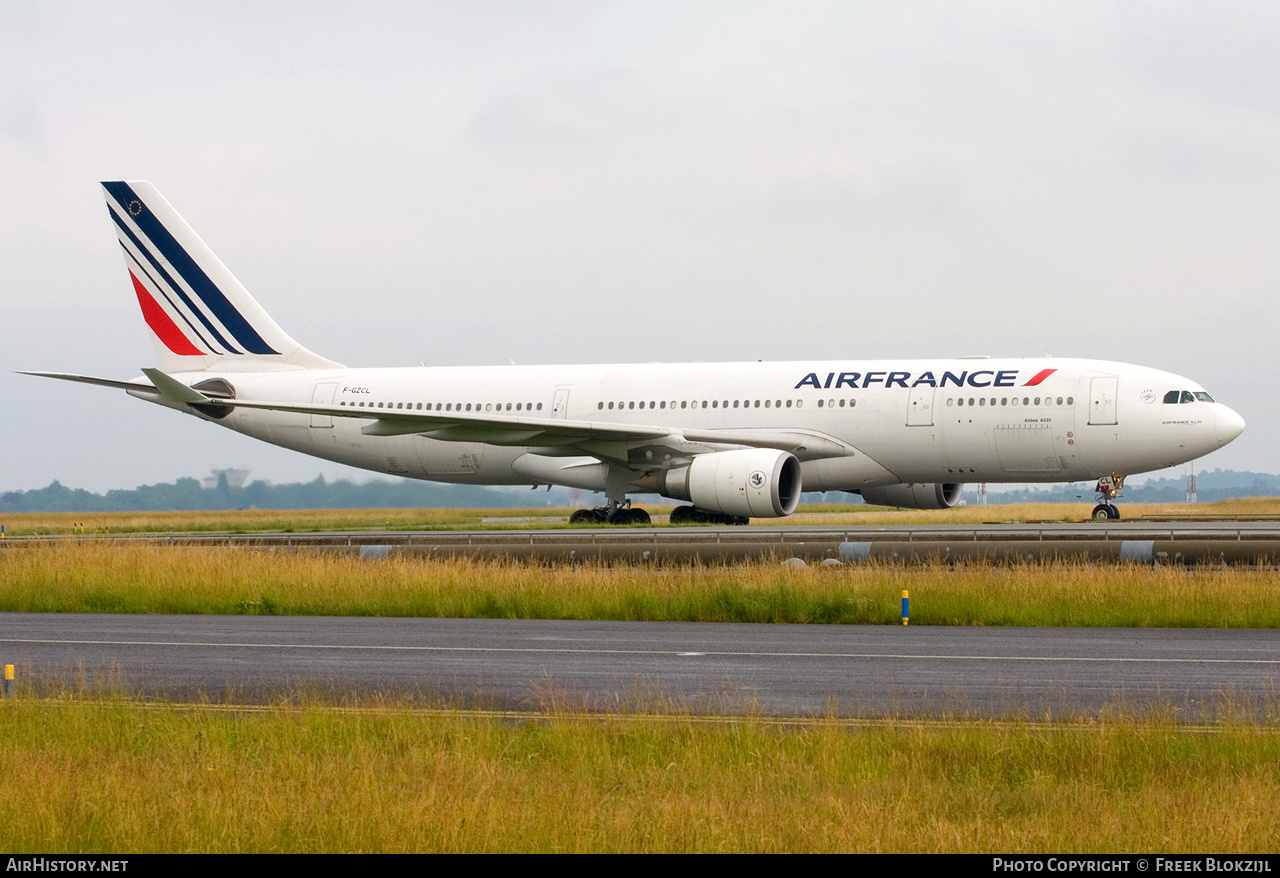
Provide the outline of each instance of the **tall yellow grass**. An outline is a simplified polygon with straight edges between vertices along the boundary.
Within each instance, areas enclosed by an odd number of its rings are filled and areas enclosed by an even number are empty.
[[[68,540],[0,552],[0,611],[428,616],[768,622],[894,623],[900,620],[900,591],[910,589],[912,624],[1280,628],[1280,571],[1235,568],[1217,569],[1071,563],[894,566],[879,564],[793,569],[774,563],[669,568],[544,565],[492,561],[392,559],[364,562],[352,556]]]
[[[348,712],[321,707],[238,714],[129,704],[21,699],[0,706],[0,821],[9,853],[121,851],[144,852],[728,851],[733,852],[1252,852],[1272,850],[1280,833],[1280,736],[1255,723],[1224,724],[1209,732],[1184,729],[1170,721],[1122,719],[1055,726],[907,722],[855,729],[830,720],[782,727],[753,719],[711,725],[688,717],[596,717],[562,714],[524,721],[382,709]]]

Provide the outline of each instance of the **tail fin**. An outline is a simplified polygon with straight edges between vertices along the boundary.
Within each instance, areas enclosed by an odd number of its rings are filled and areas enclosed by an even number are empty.
[[[159,366],[166,372],[213,370],[234,371],[276,369],[339,368],[338,364],[312,353],[286,334],[149,182],[102,182],[109,209],[141,309],[152,336]]]

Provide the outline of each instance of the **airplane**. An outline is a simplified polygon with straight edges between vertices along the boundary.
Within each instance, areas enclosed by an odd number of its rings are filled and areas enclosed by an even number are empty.
[[[303,348],[274,321],[150,182],[103,182],[102,187],[132,285],[155,350],[157,366],[128,381],[46,371],[28,374],[109,387],[282,447],[380,473],[443,482],[488,485],[564,486],[605,493],[606,506],[575,510],[571,523],[648,524],[651,518],[628,495],[655,493],[677,501],[670,523],[740,524],[792,514],[803,491],[859,493],[868,504],[941,510],[958,504],[964,482],[1097,482],[1096,520],[1119,519],[1115,498],[1127,476],[1184,463],[1224,446],[1243,432],[1245,420],[1190,379],[1147,367],[1087,359],[945,359],[481,367],[349,368]]]

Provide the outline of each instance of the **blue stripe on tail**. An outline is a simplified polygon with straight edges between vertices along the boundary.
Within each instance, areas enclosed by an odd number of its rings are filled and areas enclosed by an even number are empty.
[[[247,352],[260,355],[279,355],[261,337],[141,200],[126,182],[103,182],[103,186],[131,218],[200,299]]]

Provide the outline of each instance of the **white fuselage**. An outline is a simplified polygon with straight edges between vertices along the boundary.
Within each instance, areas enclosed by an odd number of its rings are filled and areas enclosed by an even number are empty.
[[[601,469],[585,456],[575,465],[572,451],[437,440],[420,435],[376,436],[361,431],[389,409],[547,418],[705,430],[802,430],[830,437],[852,449],[842,454],[800,453],[804,491],[854,490],[901,483],[1004,482],[1069,482],[1150,471],[1189,461],[1221,447],[1241,432],[1244,420],[1227,406],[1210,400],[1197,383],[1164,371],[1111,362],[1067,359],[963,359],[945,360],[449,368],[443,367],[187,373],[174,376],[185,383],[221,376],[234,386],[236,399],[331,405],[357,409],[350,418],[239,408],[217,422],[273,444],[369,470],[422,479],[471,484],[558,484],[603,489]],[[1200,396],[1189,402],[1165,402],[1172,390]]]

